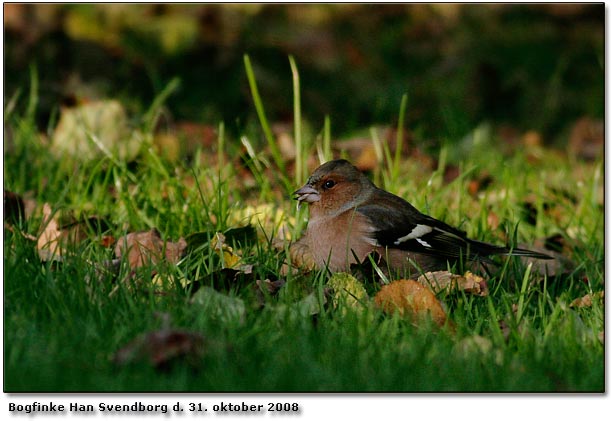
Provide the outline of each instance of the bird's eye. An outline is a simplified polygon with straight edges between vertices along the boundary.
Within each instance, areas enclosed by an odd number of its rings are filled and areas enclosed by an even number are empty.
[[[335,186],[336,182],[330,179],[331,180],[326,180],[323,185],[324,188],[326,189],[330,189]]]

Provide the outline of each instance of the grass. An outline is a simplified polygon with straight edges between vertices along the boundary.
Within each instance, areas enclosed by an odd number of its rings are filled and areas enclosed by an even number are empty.
[[[224,135],[220,124],[218,167],[198,164],[212,152],[202,149],[191,162],[169,162],[145,144],[135,166],[105,157],[96,162],[67,164],[65,158],[53,158],[34,128],[31,106],[26,113],[12,112],[5,117],[14,138],[4,157],[5,189],[19,193],[33,192],[39,204],[49,202],[54,210],[80,216],[98,215],[108,222],[109,230],[91,234],[86,240],[73,245],[61,263],[40,262],[35,244],[20,233],[38,234],[41,218],[24,221],[4,234],[4,391],[302,391],[487,392],[604,392],[603,304],[595,300],[591,307],[569,307],[572,300],[603,289],[603,211],[600,200],[602,163],[575,163],[559,156],[528,164],[528,151],[518,150],[510,159],[495,146],[493,135],[473,147],[469,158],[460,163],[461,176],[447,184],[442,178],[453,146],[441,151],[439,171],[424,173],[419,162],[383,153],[382,173],[373,174],[390,190],[407,198],[418,208],[464,229],[474,238],[501,243],[521,219],[522,200],[535,194],[536,224],[519,223],[516,240],[527,243],[560,232],[569,240],[569,256],[578,268],[560,277],[540,279],[515,260],[491,277],[488,298],[456,293],[440,296],[456,329],[440,329],[426,322],[416,326],[410,320],[384,314],[370,305],[363,308],[319,306],[328,275],[322,272],[280,275],[287,255],[270,244],[283,228],[296,236],[305,226],[306,213],[289,200],[292,186],[290,174],[274,172],[283,160],[270,130],[263,130],[273,158],[259,152],[259,132],[243,133],[243,141],[255,145],[249,154]],[[209,235],[246,224],[245,212],[254,210],[256,204],[269,204],[256,241],[233,245],[244,263],[253,265],[254,279],[284,278],[287,282],[276,296],[266,298],[262,308],[254,297],[252,281],[219,289],[229,307],[241,301],[246,310],[237,317],[192,302],[190,292],[171,281],[180,278],[212,285],[223,264],[211,247],[202,247],[178,265],[162,264],[144,269],[134,282],[116,282],[130,271],[123,262],[119,276],[101,275],[99,270],[114,254],[100,243],[101,233],[119,238],[129,232],[157,227],[164,238],[173,239],[199,232]],[[165,324],[204,335],[206,349],[194,365],[180,360],[163,372],[140,360],[121,367],[111,361],[116,351],[144,332],[158,330]],[[302,169],[307,156],[329,156],[330,118],[326,120],[319,140],[302,139]],[[466,192],[471,174],[494,173],[493,182],[474,197]],[[257,188],[246,187],[234,157],[239,155],[253,173]],[[299,306],[310,293],[315,299],[314,311],[299,311]],[[266,129],[267,125],[262,99],[255,95],[257,112]],[[150,128],[158,112],[152,106],[142,124]],[[491,211],[503,222],[493,230],[486,221]],[[253,93],[256,81],[246,56],[247,72]],[[300,86],[294,61],[290,62],[296,86]],[[152,283],[152,271],[157,272],[162,285]],[[302,170],[296,168],[295,179],[302,179]],[[553,202],[556,212],[544,211]],[[300,116],[298,95],[294,107]],[[407,108],[404,96],[401,113]]]

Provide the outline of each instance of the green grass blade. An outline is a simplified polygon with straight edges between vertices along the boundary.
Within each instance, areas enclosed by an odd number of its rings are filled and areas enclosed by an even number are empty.
[[[292,73],[294,100],[293,104],[294,112],[294,136],[296,152],[295,165],[295,178],[294,180],[296,185],[301,185],[304,181],[306,177],[305,171],[306,167],[305,163],[306,157],[305,150],[302,140],[302,123],[301,110],[300,87],[300,81],[298,69],[293,56],[289,56],[289,60]]]
[[[258,89],[254,73],[249,56],[245,54],[244,57],[244,64],[251,93],[258,117],[268,145],[269,147],[275,163],[281,171],[284,177],[286,168],[279,148],[270,127]]]
[[[392,177],[393,183],[398,179],[400,172],[400,168],[401,156],[403,147],[404,127],[405,116],[408,98],[407,94],[404,94],[401,99],[398,123],[396,135],[396,146],[395,155],[393,163]]]

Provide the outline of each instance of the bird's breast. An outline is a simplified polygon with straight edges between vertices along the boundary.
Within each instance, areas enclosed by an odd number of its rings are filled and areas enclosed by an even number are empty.
[[[354,257],[356,256],[360,263],[370,252],[377,249],[376,243],[371,236],[371,231],[366,217],[352,209],[342,214],[329,218],[320,217],[309,221],[307,229],[307,234],[312,255],[320,268],[327,267],[333,271],[340,271],[349,270],[351,264],[359,262]]]

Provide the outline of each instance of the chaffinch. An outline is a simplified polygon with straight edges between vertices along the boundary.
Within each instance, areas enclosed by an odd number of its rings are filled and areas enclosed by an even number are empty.
[[[293,245],[299,250],[307,250],[317,267],[338,271],[348,271],[352,263],[362,263],[369,253],[374,251],[383,257],[390,269],[401,272],[406,276],[418,276],[422,272],[447,269],[449,263],[460,261],[488,261],[487,256],[496,255],[513,255],[544,259],[551,259],[547,255],[526,249],[498,246],[466,238],[466,233],[422,213],[405,200],[379,188],[348,161],[340,159],[327,162],[316,169],[304,186],[293,193],[299,205],[303,202],[308,203],[310,215],[305,235]]]

